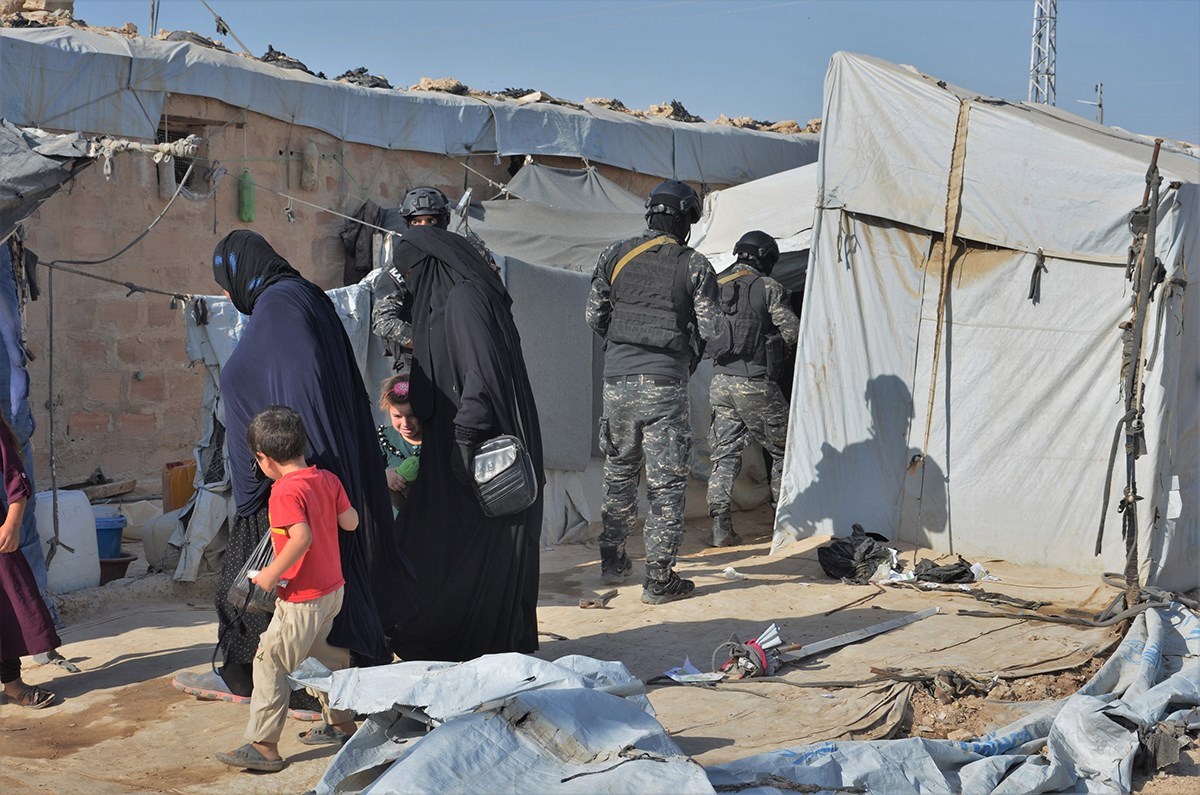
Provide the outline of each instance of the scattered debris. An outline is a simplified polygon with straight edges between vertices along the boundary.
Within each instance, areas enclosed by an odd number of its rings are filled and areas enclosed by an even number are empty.
[[[780,666],[780,653],[790,648],[796,648],[798,644],[781,648],[782,644],[777,625],[773,622],[758,638],[740,643],[733,637],[714,652],[714,661],[724,647],[730,647],[730,659],[721,666],[721,670],[739,679],[769,676],[773,675]]]
[[[68,26],[82,27],[87,24],[74,19],[71,6],[51,0],[0,0],[0,27],[21,28],[34,28]]]
[[[651,105],[646,112],[646,116],[665,118],[675,121],[690,123],[701,123],[705,120],[688,112],[681,102],[673,99],[661,105]]]
[[[742,581],[747,579],[747,575],[737,571],[734,567],[730,566],[725,568],[722,572],[722,574],[726,579]]]
[[[583,609],[596,609],[605,608],[610,600],[617,595],[618,591],[616,589],[612,589],[596,597],[590,598],[581,598],[579,601],[579,607]]]
[[[535,89],[521,88],[515,88],[509,87],[497,92],[490,92],[490,95],[500,98],[516,99],[520,99],[534,93],[542,93]]]
[[[334,79],[336,81],[369,88],[393,89],[394,87],[385,77],[377,75],[371,75],[365,66],[359,68],[347,71]]]
[[[82,487],[82,490],[90,502],[94,502],[132,492],[137,488],[137,479],[126,479],[119,481],[115,481]]]
[[[272,45],[268,44],[268,51],[258,60],[281,68],[297,70],[320,78],[325,79],[324,73],[315,73],[308,69],[306,65],[297,59],[291,57],[281,51],[274,49]]]
[[[915,575],[920,580],[945,584],[974,582],[977,578],[971,564],[959,555],[957,562],[943,565],[939,565],[932,560],[926,559],[918,561],[915,565]]]
[[[846,538],[836,538],[816,550],[819,564],[827,576],[851,584],[865,584],[880,577],[879,568],[885,565],[889,570],[902,571],[903,565],[897,551],[887,546],[888,540],[882,535],[866,532],[861,524],[852,524],[852,535]]]
[[[412,86],[410,90],[430,91],[448,93],[456,95],[466,95],[469,90],[467,86],[454,78],[441,78],[435,79],[426,77],[422,77],[417,84]]]
[[[209,38],[189,30],[190,31],[161,31],[154,37],[159,40],[190,43],[209,48],[227,52],[230,52],[221,41]],[[136,35],[136,28],[134,31]]]
[[[632,111],[618,99],[602,98],[597,97],[585,99],[585,103],[595,105],[616,111],[630,113],[633,115],[637,115],[641,113],[640,111]]]
[[[720,672],[705,673],[696,668],[688,656],[682,665],[665,671],[663,675],[678,683],[685,684],[707,684],[717,682],[725,678],[725,674]]]
[[[987,687],[976,687],[976,691],[959,696],[947,702],[938,698],[932,679],[914,680],[916,684],[910,702],[911,718],[900,730],[896,737],[921,736],[932,738],[958,739],[962,732],[973,738],[983,736],[996,727],[1007,723],[1022,711],[1026,711],[1043,701],[1052,701],[1068,697],[1074,693],[1095,674],[1103,662],[1099,657],[1074,670],[1052,674],[1044,674],[1012,680],[997,679],[987,681]],[[889,679],[897,675],[890,669],[882,669],[890,672]]]
[[[941,608],[932,607],[925,610],[917,612],[825,640],[805,645],[794,644],[795,651],[787,654],[791,649],[787,647],[780,648],[781,662],[792,662],[832,649],[860,641],[924,619],[939,613]]]
[[[63,486],[62,488],[68,490],[74,490],[111,483],[112,479],[107,477],[103,472],[101,467],[97,467],[85,480],[75,483]]]

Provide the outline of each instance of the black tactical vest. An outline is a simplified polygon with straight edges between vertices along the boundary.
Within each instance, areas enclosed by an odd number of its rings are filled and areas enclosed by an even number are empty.
[[[782,337],[775,328],[769,313],[761,276],[735,265],[733,270],[719,279],[719,304],[725,315],[717,340],[710,343],[707,350],[712,357],[716,372],[752,378],[778,378],[782,371],[783,350]]]
[[[638,237],[622,243],[615,251],[608,271],[612,312],[607,334],[608,341],[656,347],[678,353],[691,352],[688,324],[693,312],[692,297],[688,282],[688,264],[692,251],[666,235],[656,238]]]

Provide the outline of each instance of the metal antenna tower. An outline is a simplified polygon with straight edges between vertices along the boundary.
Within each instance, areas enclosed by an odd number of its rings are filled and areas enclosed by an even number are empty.
[[[1034,0],[1035,4],[1032,40],[1028,102],[1055,105],[1056,54],[1056,10],[1057,0]]]

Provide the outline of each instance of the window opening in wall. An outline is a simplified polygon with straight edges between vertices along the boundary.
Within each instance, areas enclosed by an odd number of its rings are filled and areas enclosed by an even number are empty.
[[[194,161],[195,165],[186,185],[190,190],[205,191],[209,188],[204,182],[204,176],[211,165],[208,155],[208,143],[205,138],[207,127],[202,124],[182,124],[175,122],[168,124],[165,120],[156,133],[156,143],[168,143],[184,139],[193,134],[201,139]],[[191,159],[175,157],[173,166],[175,186],[180,184],[192,163]]]

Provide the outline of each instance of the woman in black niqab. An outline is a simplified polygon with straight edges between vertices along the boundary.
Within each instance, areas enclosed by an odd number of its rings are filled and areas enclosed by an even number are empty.
[[[357,533],[338,532],[345,589],[344,605],[328,638],[331,644],[350,649],[360,663],[388,659],[376,602],[404,599],[395,586],[394,572],[399,561],[390,545],[391,507],[374,440],[375,425],[370,404],[350,343],[332,302],[319,287],[305,279],[258,234],[241,229],[226,236],[214,251],[214,276],[240,313],[250,316],[231,356],[220,371],[220,387],[225,418],[229,472],[237,509],[216,598],[225,663],[221,673],[232,692],[248,696],[252,658],[270,617],[249,614],[237,619],[238,610],[225,599],[230,583],[269,526],[267,504],[271,482],[261,477],[246,442],[246,428],[254,415],[271,404],[287,405],[301,414],[309,441],[308,462],[338,475],[361,519]]]
[[[396,248],[394,262],[412,292],[413,360],[409,399],[423,426],[422,470],[397,521],[399,549],[413,566],[421,600],[412,613],[383,615],[393,650],[404,659],[462,661],[488,653],[533,651],[538,648],[536,618],[542,502],[541,495],[524,513],[491,519],[482,513],[469,478],[471,451],[483,441],[505,433],[520,437],[530,454],[540,480],[543,476],[540,427],[507,289],[473,246],[461,236],[431,226],[407,229]]]

